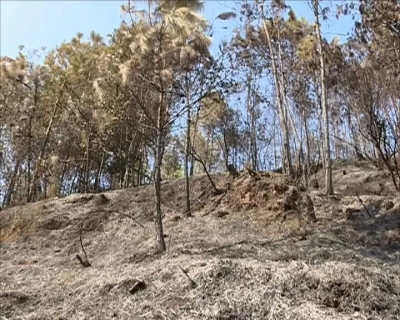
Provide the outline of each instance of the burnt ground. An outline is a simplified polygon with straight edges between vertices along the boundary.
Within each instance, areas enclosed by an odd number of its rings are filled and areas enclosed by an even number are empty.
[[[366,162],[338,162],[334,166],[335,196],[325,197],[320,190],[302,191],[295,187],[282,175],[268,172],[251,177],[243,173],[234,180],[224,175],[213,176],[217,185],[226,192],[215,194],[204,175],[192,179],[193,217],[184,217],[184,181],[172,181],[163,184],[163,206],[167,253],[161,254],[156,252],[152,218],[154,197],[151,186],[114,191],[99,195],[74,195],[13,208],[0,212],[0,319],[27,319],[31,320],[64,319],[277,319],[373,319],[392,320],[400,318],[400,199],[391,186],[387,173],[377,171]],[[75,255],[84,256],[80,243],[79,232],[91,266],[84,269]],[[323,172],[315,176],[323,187]]]

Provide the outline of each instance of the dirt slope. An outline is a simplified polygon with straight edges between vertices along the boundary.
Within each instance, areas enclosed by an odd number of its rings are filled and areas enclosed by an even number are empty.
[[[215,180],[224,193],[215,195],[205,176],[195,177],[192,184],[193,204],[193,218],[183,217],[183,182],[178,180],[163,185],[164,220],[168,251],[164,254],[155,253],[152,217],[153,195],[151,186],[111,192],[102,195],[75,195],[14,208],[0,212],[0,319],[198,319],[400,319],[400,202],[383,173],[377,173],[365,163],[335,163],[335,181],[339,195],[327,198],[318,190],[305,192],[293,187],[283,175],[267,173],[253,177],[243,174],[234,180],[222,175],[214,176]],[[83,243],[92,267],[82,268],[75,254],[83,255],[78,237],[81,226]],[[145,287],[136,292],[134,288],[137,280],[144,281]],[[318,172],[317,177],[322,185],[322,175]],[[376,184],[384,189],[376,191]]]

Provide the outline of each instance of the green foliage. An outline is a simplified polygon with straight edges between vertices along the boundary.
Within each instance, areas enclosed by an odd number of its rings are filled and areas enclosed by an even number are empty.
[[[184,177],[183,176],[183,169],[180,162],[180,158],[178,152],[175,150],[171,150],[173,151],[168,152],[164,155],[163,164],[163,172],[164,180],[172,180],[176,179]]]

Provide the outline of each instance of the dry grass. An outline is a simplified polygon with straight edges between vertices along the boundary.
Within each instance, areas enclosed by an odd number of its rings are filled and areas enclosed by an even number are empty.
[[[62,199],[43,202],[0,212],[1,245],[0,250],[0,319],[27,319],[31,320],[64,319],[277,319],[371,319],[393,320],[400,318],[400,242],[396,238],[400,233],[399,200],[393,198],[395,206],[389,210],[384,209],[383,202],[387,197],[364,194],[363,201],[373,215],[369,218],[355,196],[325,197],[314,192],[313,197],[318,223],[306,223],[307,232],[300,236],[295,232],[298,227],[287,226],[294,212],[284,212],[279,202],[285,198],[285,192],[272,194],[276,184],[285,185],[283,176],[267,177],[263,180],[253,180],[243,176],[233,182],[220,175],[216,179],[220,188],[231,188],[223,199],[213,195],[205,177],[196,177],[192,185],[193,202],[197,209],[192,218],[183,218],[182,182],[176,181],[164,184],[164,218],[168,251],[164,254],[157,254],[154,249],[153,224],[151,220],[153,197],[151,186],[108,193],[109,203],[101,204],[97,195],[89,196],[76,195]],[[83,220],[83,241],[92,267],[82,268],[75,256],[80,250],[78,231]],[[145,281],[146,288],[133,294],[129,292],[137,279]],[[351,220],[346,213],[348,207],[359,209]],[[197,285],[193,286],[181,267]],[[248,193],[254,204],[248,206]],[[217,215],[223,209],[226,215]]]

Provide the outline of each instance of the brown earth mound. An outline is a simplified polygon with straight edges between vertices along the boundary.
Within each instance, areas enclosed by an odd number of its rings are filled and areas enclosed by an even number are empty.
[[[305,227],[311,222],[316,222],[313,203],[309,195],[295,187],[290,185],[285,175],[267,172],[253,176],[243,173],[235,179],[221,175],[213,177],[221,192],[215,192],[206,176],[195,177],[192,182],[192,211],[195,216],[205,216],[210,214],[231,219],[248,219],[254,228],[279,232],[286,234],[296,232]],[[76,225],[83,220],[83,231],[94,231],[102,228],[102,224],[113,216],[126,216],[146,222],[153,221],[154,198],[152,186],[145,186],[136,188],[111,192],[106,195],[80,194],[72,195],[60,200],[49,200],[12,208],[6,211],[0,212],[0,241],[4,242],[16,240],[18,236],[45,235],[55,230],[76,229]],[[184,210],[184,184],[180,181],[166,182],[162,188],[163,213],[167,217],[180,218]]]
[[[243,172],[238,178],[225,180],[222,188],[226,191],[221,194],[214,196],[207,194],[202,196],[207,199],[201,199],[201,203],[205,204],[202,214],[215,214],[219,217],[225,217],[229,219],[248,219],[256,229],[273,232],[277,231],[286,234],[297,232],[304,228],[309,224],[317,221],[314,210],[313,202],[307,193],[292,185],[285,175],[269,172],[263,172],[256,175],[249,175]]]

